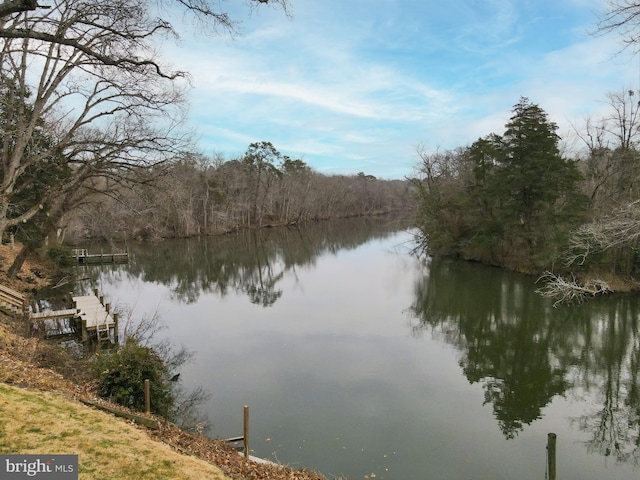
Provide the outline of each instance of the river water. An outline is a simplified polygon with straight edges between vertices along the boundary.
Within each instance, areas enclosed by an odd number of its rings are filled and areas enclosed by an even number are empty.
[[[580,306],[555,308],[536,293],[535,279],[485,266],[447,260],[424,260],[411,255],[413,235],[396,222],[361,219],[313,224],[300,229],[274,229],[209,238],[167,241],[149,245],[130,245],[131,265],[94,268],[89,272],[108,301],[135,319],[157,314],[166,327],[160,334],[194,352],[193,361],[181,368],[181,384],[187,388],[202,386],[211,396],[200,408],[211,422],[211,437],[241,436],[244,405],[250,405],[250,447],[254,455],[295,467],[316,469],[328,477],[341,476],[350,479],[496,479],[541,480],[545,478],[547,433],[557,433],[557,478],[567,480],[640,478],[640,334],[638,297],[604,298]]]

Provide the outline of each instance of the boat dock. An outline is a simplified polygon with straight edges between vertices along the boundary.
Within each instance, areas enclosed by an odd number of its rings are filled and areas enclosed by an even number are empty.
[[[6,286],[0,285],[0,311],[17,318],[24,318],[30,320],[35,328],[43,330],[47,336],[67,335],[81,332],[83,342],[88,341],[90,336],[97,339],[98,344],[104,341],[108,341],[116,344],[118,340],[118,315],[110,313],[110,304],[104,302],[104,297],[99,297],[97,288],[92,295],[71,296],[73,308],[57,310],[49,309],[38,312],[31,311],[26,296]]]
[[[118,333],[118,315],[110,313],[110,304],[103,304],[103,297],[98,297],[96,291],[94,295],[72,296],[74,308],[59,310],[49,310],[30,314],[30,319],[34,322],[43,324],[46,331],[53,335],[66,334],[81,332],[83,342],[88,341],[90,336],[95,336],[99,345],[103,342],[117,343]]]
[[[128,263],[129,259],[128,252],[112,253],[106,253],[102,252],[98,254],[90,254],[87,249],[73,249],[72,256],[78,264],[83,265],[113,264]]]
[[[98,343],[105,340],[111,341],[111,332],[113,329],[114,341],[117,337],[117,315],[115,319],[110,313],[109,304],[103,305],[102,301],[95,295],[72,297],[77,309],[77,315],[80,319],[82,323],[82,338],[85,342],[88,338],[89,332],[95,331],[97,336]]]

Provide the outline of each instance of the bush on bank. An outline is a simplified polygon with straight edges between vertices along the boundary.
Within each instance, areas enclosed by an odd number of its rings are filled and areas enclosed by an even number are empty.
[[[147,378],[150,384],[150,405],[152,413],[165,417],[169,416],[175,403],[175,398],[169,378],[169,370],[166,364],[157,352],[152,348],[142,345],[135,338],[128,338],[122,346],[113,352],[102,352],[97,354],[93,370],[98,382],[98,392],[100,396],[120,405],[139,411],[145,411],[145,401],[144,383]]]

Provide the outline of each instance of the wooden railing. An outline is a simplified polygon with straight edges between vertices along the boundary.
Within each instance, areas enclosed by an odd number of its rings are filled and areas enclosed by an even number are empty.
[[[3,303],[13,309],[16,313],[19,312],[23,314],[26,310],[26,297],[22,294],[12,289],[2,285],[0,285],[0,303]]]

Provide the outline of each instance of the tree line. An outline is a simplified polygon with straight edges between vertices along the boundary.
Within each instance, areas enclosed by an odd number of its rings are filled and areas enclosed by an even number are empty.
[[[325,175],[314,170],[301,159],[294,159],[282,154],[269,142],[252,143],[240,158],[226,159],[221,153],[212,157],[196,154],[185,154],[157,172],[151,172],[149,181],[124,186],[113,184],[109,186],[110,195],[89,197],[66,217],[63,225],[73,239],[92,238],[115,239],[137,238],[148,239],[217,234],[247,228],[297,224],[316,220],[397,212],[407,215],[413,211],[415,203],[412,184],[404,180],[383,180],[361,172],[356,175]]]

